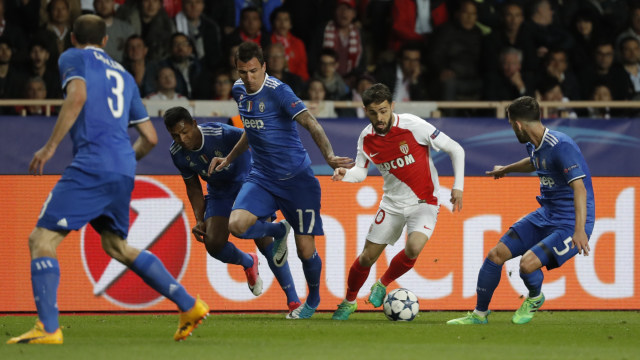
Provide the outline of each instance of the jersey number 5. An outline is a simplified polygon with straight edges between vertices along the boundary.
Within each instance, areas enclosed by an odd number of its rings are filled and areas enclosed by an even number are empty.
[[[565,248],[561,250],[559,250],[554,246],[553,248],[557,255],[560,256],[564,255],[565,254],[569,251],[571,247],[570,244],[572,240],[572,237],[567,237],[563,242],[565,246]]]
[[[106,69],[106,77],[109,79],[114,78],[116,82],[116,86],[111,88],[111,92],[115,95],[115,109],[114,106],[114,100],[110,97],[107,98],[108,104],[114,118],[119,118],[122,116],[124,107],[124,100],[123,96],[124,86],[124,81],[121,74],[116,71],[110,69]]]

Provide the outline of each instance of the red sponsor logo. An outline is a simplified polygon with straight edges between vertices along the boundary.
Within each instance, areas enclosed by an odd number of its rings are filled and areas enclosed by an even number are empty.
[[[182,276],[188,263],[190,251],[190,237],[189,226],[182,201],[160,182],[146,177],[136,177],[130,208],[130,219],[129,232],[127,240],[130,245],[141,250],[149,250],[160,259],[171,274],[179,280]],[[162,296],[146,284],[133,272],[107,255],[102,248],[99,234],[90,226],[85,226],[81,231],[81,253],[86,273],[93,285],[94,296],[102,296],[114,304],[127,308],[146,308],[162,300]]]

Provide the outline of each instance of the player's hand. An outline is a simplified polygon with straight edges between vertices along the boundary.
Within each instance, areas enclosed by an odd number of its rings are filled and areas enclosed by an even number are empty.
[[[204,238],[202,238],[206,235],[205,230],[205,226],[204,222],[200,221],[198,221],[196,225],[192,228],[192,232],[197,241],[204,243]]]
[[[332,178],[333,181],[341,181],[344,177],[347,171],[347,169],[340,167],[335,169]]]
[[[55,153],[55,149],[45,145],[45,146],[38,150],[34,155],[30,163],[29,168],[29,173],[36,175],[43,175],[43,170],[44,164],[50,160]]]
[[[496,179],[499,179],[505,176],[506,174],[505,170],[504,172],[505,166],[497,165],[495,165],[492,171],[487,171],[484,173],[488,176],[493,176],[495,180]]]
[[[456,189],[452,189],[451,193],[451,197],[450,201],[453,205],[452,213],[453,212],[460,211],[462,210],[463,200],[463,191],[461,190]]]
[[[574,232],[572,239],[572,247],[576,246],[579,254],[583,254],[585,256],[589,256],[590,247],[589,246],[588,242],[588,238],[584,230],[580,231],[578,231]]]
[[[329,164],[333,169],[342,168],[348,169],[352,168],[355,164],[354,160],[348,157],[332,156],[327,159],[328,166]]]
[[[208,175],[209,177],[212,173],[221,171],[225,168],[229,166],[230,164],[227,157],[222,158],[216,157],[211,160],[208,170]]]

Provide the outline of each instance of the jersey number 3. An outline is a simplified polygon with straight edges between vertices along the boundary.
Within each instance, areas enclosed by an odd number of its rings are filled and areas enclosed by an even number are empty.
[[[124,87],[124,81],[121,74],[118,72],[110,69],[106,69],[106,77],[109,79],[114,78],[116,83],[115,87],[112,87],[111,90],[112,94],[115,95],[115,108],[114,105],[114,101],[112,97],[108,97],[107,99],[110,110],[115,118],[119,118],[122,116],[124,108],[124,99],[123,95]]]

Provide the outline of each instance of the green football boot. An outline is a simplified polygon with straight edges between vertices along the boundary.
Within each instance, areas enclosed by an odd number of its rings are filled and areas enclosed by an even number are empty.
[[[368,299],[369,303],[371,303],[376,308],[381,306],[384,300],[386,293],[386,286],[384,286],[378,279],[371,288],[371,293]]]
[[[465,317],[458,318],[447,321],[447,325],[467,325],[484,324],[488,324],[488,316],[491,312],[489,309],[485,317],[479,315],[474,312],[468,312]]]
[[[519,309],[515,312],[512,318],[512,322],[515,324],[524,324],[528,323],[532,319],[536,312],[543,304],[545,300],[544,294],[541,293],[538,297],[532,298],[527,298],[523,303]]]
[[[350,315],[356,311],[357,307],[357,303],[351,303],[347,300],[346,299],[341,303],[339,304],[337,309],[334,313],[332,317],[333,320],[347,320]]]

